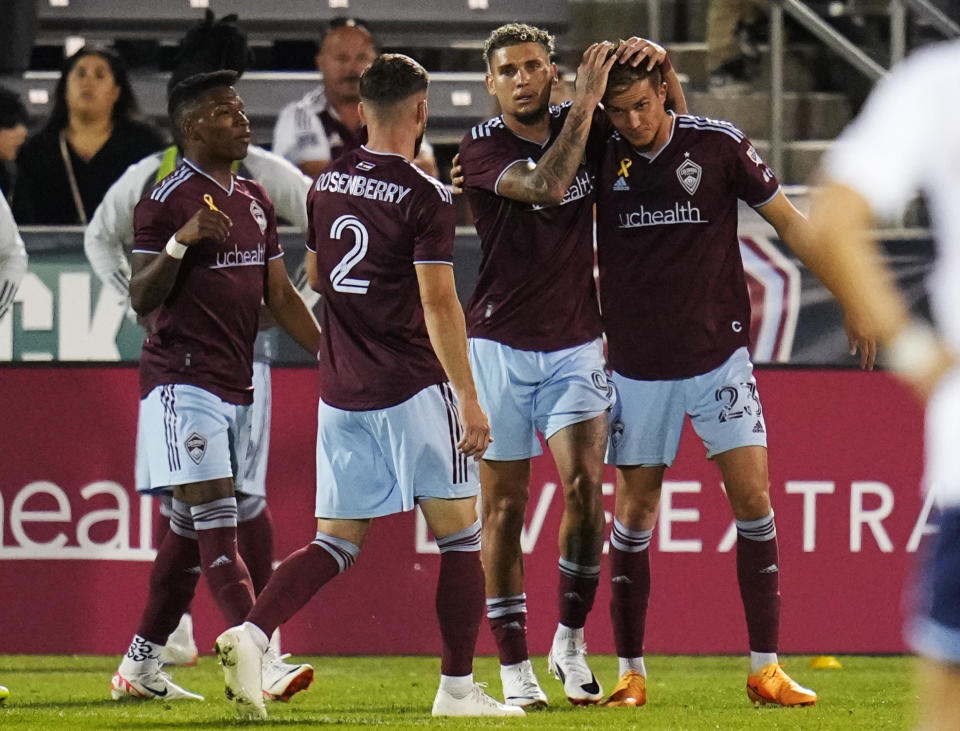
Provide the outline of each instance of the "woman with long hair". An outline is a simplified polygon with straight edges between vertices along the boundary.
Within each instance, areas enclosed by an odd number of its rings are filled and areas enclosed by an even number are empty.
[[[14,215],[20,224],[86,224],[109,187],[129,165],[164,146],[164,139],[154,128],[139,119],[139,110],[125,66],[120,57],[109,49],[84,47],[64,61],[49,117],[41,130],[27,141],[18,158],[18,175],[13,196]]]

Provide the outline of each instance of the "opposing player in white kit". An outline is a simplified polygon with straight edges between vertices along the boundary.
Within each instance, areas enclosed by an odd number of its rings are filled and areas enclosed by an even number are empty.
[[[238,471],[250,446],[253,351],[261,301],[266,302],[275,320],[310,353],[319,350],[319,326],[290,282],[283,265],[272,204],[258,184],[233,175],[232,164],[245,156],[251,135],[242,102],[232,87],[237,73],[224,71],[190,77],[172,90],[168,106],[185,161],[136,206],[131,299],[134,309],[144,318],[147,334],[140,360],[142,398],[138,430],[138,480],[145,489],[174,494],[171,527],[159,548],[151,576],[149,599],[136,634],[110,686],[113,698],[200,698],[173,683],[159,667],[159,650],[191,601],[200,573],[206,576],[213,595],[229,623],[239,621],[252,606],[253,592],[249,572],[237,552],[237,490],[242,492],[244,475]]]
[[[751,667],[746,689],[753,702],[811,706],[818,697],[785,676],[777,659],[780,605],[778,551],[768,480],[765,421],[748,353],[750,306],[737,237],[738,197],[756,209],[802,260],[811,246],[810,226],[783,194],[775,176],[741,132],[731,123],[669,112],[665,109],[666,87],[659,67],[617,65],[611,70],[603,102],[612,126],[598,155],[597,196],[597,242],[601,309],[608,342],[608,361],[617,393],[607,460],[617,466],[615,513],[611,542],[611,612],[621,677],[606,705],[639,707],[646,699],[643,637],[650,586],[649,552],[664,473],[675,458],[684,421],[687,414],[722,476],[737,528],[737,574],[747,622]]]
[[[24,244],[5,197],[0,193],[0,321],[11,308],[21,280],[27,269],[27,254]]]
[[[807,264],[835,294],[851,318],[873,333],[884,347],[884,362],[927,400],[924,483],[935,495],[940,512],[938,533],[924,563],[917,614],[908,621],[906,636],[913,649],[923,657],[919,679],[920,730],[960,729],[960,450],[956,449],[960,426],[960,287],[960,131],[957,121],[960,116],[960,42],[954,41],[916,51],[876,86],[857,119],[842,134],[823,162],[824,186],[815,196],[810,213],[818,248]],[[875,218],[895,219],[919,191],[929,206],[938,252],[935,268],[928,281],[931,305],[938,332],[910,317],[906,304],[881,264],[883,258],[872,240]]]
[[[440,683],[431,712],[438,716],[523,716],[524,710],[499,704],[472,681],[473,653],[483,611],[483,574],[480,561],[480,525],[476,515],[477,473],[473,458],[480,458],[489,443],[489,426],[477,398],[467,354],[463,314],[457,298],[452,269],[455,215],[448,190],[411,164],[426,124],[427,71],[404,55],[380,55],[360,78],[361,114],[369,128],[369,143],[337,159],[317,178],[308,198],[309,228],[307,264],[311,285],[321,292],[323,344],[319,354],[320,400],[318,406],[316,540],[283,560],[243,624],[227,630],[216,640],[229,698],[236,702],[240,716],[267,717],[261,693],[261,663],[269,634],[298,611],[324,585],[354,563],[373,518],[420,508],[441,550],[436,606],[443,646]]]

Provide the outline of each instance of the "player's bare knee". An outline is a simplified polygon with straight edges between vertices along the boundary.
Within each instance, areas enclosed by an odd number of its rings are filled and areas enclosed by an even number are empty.
[[[503,494],[490,498],[484,498],[483,505],[483,524],[485,533],[491,531],[499,536],[519,536],[522,530],[527,503],[527,496],[525,492],[515,494]]]
[[[769,495],[769,489],[767,485],[758,485],[749,489],[739,490],[735,493],[728,492],[732,510],[736,518],[742,520],[753,520],[761,518],[771,513],[771,503]]]

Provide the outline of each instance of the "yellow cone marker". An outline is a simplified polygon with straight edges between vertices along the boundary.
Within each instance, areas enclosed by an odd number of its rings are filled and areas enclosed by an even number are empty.
[[[836,657],[823,655],[811,658],[809,665],[816,669],[842,669],[842,664],[838,661]]]

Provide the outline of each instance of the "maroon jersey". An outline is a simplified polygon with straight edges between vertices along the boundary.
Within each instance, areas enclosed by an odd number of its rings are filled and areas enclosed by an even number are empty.
[[[321,296],[320,319],[323,341],[319,356],[320,396],[328,405],[347,410],[369,410],[386,408],[405,401],[424,388],[448,380],[429,342],[414,264],[435,263],[452,266],[455,220],[451,195],[441,183],[418,169],[402,155],[374,152],[362,146],[336,160],[316,180],[307,198],[308,221],[307,248],[316,254]]]
[[[604,147],[597,185],[597,233],[600,295],[610,367],[629,378],[648,380],[687,378],[707,372],[724,362],[738,347],[749,345],[750,305],[737,236],[738,198],[755,208],[769,202],[779,192],[778,180],[745,136],[729,122],[684,115],[674,117],[671,138],[655,156],[641,155],[614,131]]]
[[[143,345],[140,361],[141,397],[146,396],[155,386],[165,384],[186,384],[200,387],[233,404],[252,404],[252,381],[253,346],[258,330],[259,309],[264,293],[268,261],[283,254],[278,240],[274,207],[261,186],[252,180],[234,177],[228,190],[191,163],[186,161],[160,182],[137,205],[134,218],[135,234],[134,253],[161,253],[169,239],[211,198],[215,206],[229,217],[233,224],[226,242],[219,244],[207,241],[189,247],[182,260],[174,286],[165,301],[146,318],[147,337]]]
[[[496,194],[496,186],[503,173],[512,165],[538,161],[559,134],[569,109],[569,105],[550,107],[550,136],[544,146],[515,135],[499,116],[477,126],[465,135],[458,150],[465,177],[465,190],[481,242],[482,256],[477,284],[466,309],[469,336],[493,340],[520,350],[552,351],[570,347],[595,339],[602,332],[593,277],[593,173],[582,164],[560,205],[547,207],[514,201]]]

